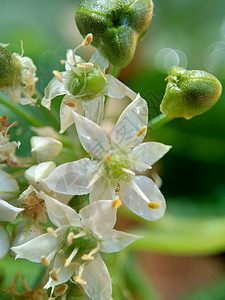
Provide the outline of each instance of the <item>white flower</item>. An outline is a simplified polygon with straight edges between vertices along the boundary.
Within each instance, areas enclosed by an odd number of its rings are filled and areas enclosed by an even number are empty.
[[[10,98],[12,102],[16,104],[19,103],[23,105],[29,104],[31,105],[35,105],[37,100],[37,97],[35,97],[36,91],[35,86],[38,79],[36,76],[36,71],[37,69],[33,62],[31,58],[27,57],[23,57],[23,48],[22,50],[22,55],[16,54],[18,53],[13,53],[13,59],[18,63],[16,64],[20,66],[20,76],[15,80],[13,84],[5,86],[2,87],[3,91],[8,93]]]
[[[114,199],[118,196],[126,206],[136,214],[145,219],[153,221],[159,219],[164,214],[166,206],[164,198],[155,183],[149,178],[145,176],[137,176],[134,171],[144,172],[148,169],[164,155],[171,147],[155,142],[151,142],[141,143],[145,136],[147,127],[148,111],[146,102],[138,95],[136,99],[128,105],[118,120],[112,132],[110,142],[102,128],[88,119],[73,112],[78,134],[80,141],[84,148],[91,156],[94,160],[84,158],[78,161],[64,164],[56,168],[44,181],[50,189],[59,193],[79,195],[90,193],[90,201],[92,202],[103,199]]]
[[[126,96],[133,100],[137,96],[134,92],[113,76],[108,74],[105,75],[105,69],[107,65],[101,63],[101,59],[99,59],[99,52],[87,63],[82,60],[79,56],[74,55],[74,51],[70,49],[67,52],[67,58],[65,63],[66,71],[62,72],[54,71],[55,76],[49,83],[45,90],[45,96],[42,100],[41,104],[50,110],[52,99],[60,95],[65,95],[61,104],[60,111],[61,128],[60,133],[63,133],[69,126],[73,124],[73,119],[72,112],[75,111],[81,115],[85,110],[85,116],[89,119],[98,124],[102,121],[105,97],[108,96],[114,98],[121,99]]]
[[[13,126],[16,126],[16,122],[7,124],[8,118],[6,115],[0,117],[0,163],[7,163],[8,165],[12,165],[17,164],[17,160],[15,153],[16,148],[19,148],[20,144],[20,142],[14,142],[16,141],[10,142],[10,138],[9,131]]]
[[[44,137],[32,136],[30,141],[31,143],[31,151],[34,155],[37,161],[40,162],[49,161],[56,157],[61,151],[63,146],[61,142],[51,137]]]
[[[5,201],[3,201],[11,198],[17,194],[18,194],[19,190],[19,189],[18,185],[16,181],[12,176],[1,170],[0,171],[0,222],[10,222],[14,220],[19,212],[20,212],[24,209],[16,208]],[[4,227],[0,223],[0,258],[4,257],[7,252],[8,252],[10,244],[10,241],[9,236],[7,232]]]
[[[53,228],[48,228],[48,233],[42,235],[22,245],[11,248],[16,254],[16,258],[24,258],[34,262],[41,262],[45,265],[50,265],[51,268],[49,280],[45,286],[46,289],[68,281],[72,277],[74,283],[81,284],[87,295],[94,300],[111,300],[111,295],[112,291],[110,277],[106,267],[98,252],[110,253],[119,251],[140,237],[122,232],[117,231],[113,229],[116,221],[116,206],[114,201],[99,201],[82,208],[78,214],[70,207],[63,204],[41,191],[39,197],[44,199],[50,220],[54,225],[58,227],[55,231]]]

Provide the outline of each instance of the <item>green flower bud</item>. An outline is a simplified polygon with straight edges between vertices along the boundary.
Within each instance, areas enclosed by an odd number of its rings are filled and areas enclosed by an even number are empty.
[[[221,95],[222,87],[219,81],[216,77],[209,73],[204,71],[198,70],[193,70],[189,71],[177,66],[174,66],[170,68],[168,77],[167,78],[168,82],[166,87],[166,91],[161,104],[160,108],[161,112],[170,117],[182,117],[186,119],[189,119],[197,115],[200,115],[208,110],[217,102]]]
[[[77,95],[81,95],[85,94],[85,97],[87,97],[91,98],[95,96],[99,93],[104,89],[106,84],[106,80],[104,75],[102,71],[97,67],[96,67],[91,63],[78,63],[80,64],[75,64],[75,68],[76,68],[78,72],[76,73],[72,70],[69,71],[67,76],[67,88],[70,93],[75,96]]]
[[[153,5],[152,0],[92,0],[83,0],[78,7],[75,16],[77,26],[83,36],[85,36],[89,33],[93,33],[93,44],[100,49],[113,65],[120,67],[125,67],[130,63],[134,56],[137,44],[141,39],[151,24],[153,13]]]
[[[17,58],[13,55],[4,47],[0,46],[0,88],[3,87],[13,85],[19,82],[20,82],[21,71],[22,69],[21,64],[18,58]]]

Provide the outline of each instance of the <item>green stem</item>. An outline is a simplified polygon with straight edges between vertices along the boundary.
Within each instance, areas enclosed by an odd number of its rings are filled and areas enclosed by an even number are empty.
[[[118,78],[119,74],[121,69],[120,68],[115,66],[116,65],[111,65],[110,74],[114,76],[116,78]]]
[[[148,124],[148,128],[152,130],[155,130],[159,128],[172,120],[174,119],[172,118],[171,118],[163,114],[161,114],[151,120]]]
[[[6,98],[4,96],[0,95],[0,104],[1,104],[5,106],[10,109],[11,112],[13,112],[19,116],[24,120],[28,122],[29,124],[33,126],[38,127],[44,126],[41,121],[34,116],[30,111],[28,112],[25,108],[18,105],[14,104]]]

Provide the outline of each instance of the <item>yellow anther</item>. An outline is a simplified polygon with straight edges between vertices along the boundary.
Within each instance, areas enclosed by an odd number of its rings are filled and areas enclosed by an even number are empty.
[[[113,158],[111,156],[106,154],[105,156],[105,160],[109,162],[113,162]]]
[[[62,60],[64,59],[60,60],[60,64],[65,65],[66,64],[66,60]]]
[[[65,261],[64,266],[67,267],[70,265],[71,261],[68,257]]]
[[[94,259],[94,257],[88,254],[84,254],[81,259],[86,261],[90,261]]]
[[[93,37],[92,33],[91,33],[87,34],[87,35],[82,43],[82,46],[85,47],[89,46],[92,42],[93,41]]]
[[[83,285],[86,285],[88,283],[80,277],[78,276],[74,276],[73,279],[76,283]]]
[[[147,129],[147,127],[145,124],[138,132],[136,135],[138,136],[136,137],[140,137]]]
[[[74,232],[70,232],[67,237],[67,243],[69,247],[72,243],[75,236]]]
[[[42,256],[41,259],[41,263],[45,266],[49,266],[50,265],[50,261],[48,260],[46,256]]]
[[[158,209],[160,206],[160,204],[158,203],[149,203],[147,204],[149,208],[154,209]]]
[[[78,66],[78,70],[83,73],[92,71],[92,70],[94,66],[92,63],[79,63]]]
[[[113,202],[112,208],[115,209],[117,209],[122,205],[122,201],[118,198]]]
[[[54,69],[53,73],[56,78],[62,83],[63,82],[63,78],[59,71],[55,70]]]
[[[52,235],[52,236],[57,238],[57,234],[55,230],[51,227],[48,227],[47,229],[48,233]]]
[[[55,281],[59,281],[60,279],[56,272],[57,271],[53,269],[50,273],[49,273],[51,278]]]
[[[68,289],[68,285],[67,284],[63,284],[58,286],[57,286],[54,291],[54,295],[58,297],[58,296],[62,296],[66,291]]]

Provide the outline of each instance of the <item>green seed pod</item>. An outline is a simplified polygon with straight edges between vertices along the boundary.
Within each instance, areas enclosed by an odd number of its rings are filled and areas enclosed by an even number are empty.
[[[20,81],[21,71],[22,67],[20,61],[5,48],[1,46],[0,47],[0,87],[3,87],[13,85]]]
[[[82,0],[76,11],[75,19],[79,30],[84,37],[89,33],[93,33],[93,45],[100,49],[113,65],[120,67],[125,67],[130,63],[134,56],[137,44],[141,39],[151,24],[153,13],[153,5],[152,0],[92,0]]]
[[[168,77],[167,78],[168,82],[166,88],[165,94],[162,101],[160,108],[161,112],[170,117],[182,117],[186,119],[189,119],[197,115],[200,115],[208,110],[217,102],[221,95],[222,87],[219,81],[216,77],[209,73],[204,71],[198,70],[193,70],[189,71],[177,66],[174,66],[170,68]]]
[[[75,64],[75,68],[77,68],[78,73],[76,73],[72,70],[68,72],[67,83],[67,88],[70,93],[75,96],[78,95],[84,95],[85,93],[85,97],[89,97],[90,98],[95,97],[97,93],[98,94],[105,88],[106,82],[105,76],[99,68],[94,66],[92,63],[78,63],[80,64]]]

